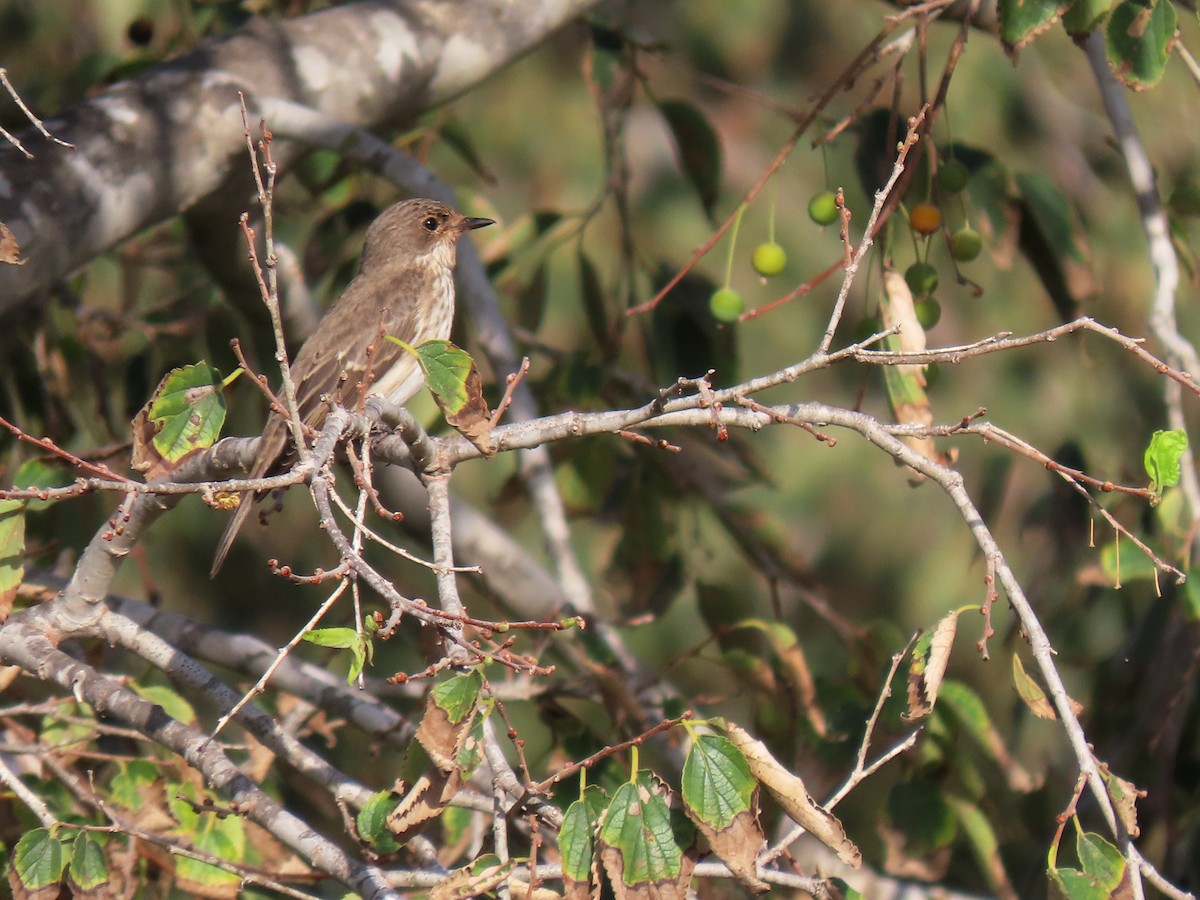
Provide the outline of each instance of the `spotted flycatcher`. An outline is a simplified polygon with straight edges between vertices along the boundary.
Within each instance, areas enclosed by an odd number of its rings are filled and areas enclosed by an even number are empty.
[[[453,275],[457,241],[466,231],[493,224],[493,219],[465,217],[441,203],[425,199],[411,199],[394,204],[378,216],[366,231],[359,272],[321,321],[291,364],[300,419],[306,427],[320,430],[332,405],[355,406],[367,377],[366,396],[378,396],[398,405],[407,402],[423,385],[423,372],[413,355],[380,335],[393,335],[412,347],[429,340],[449,338],[453,318],[455,295]],[[279,412],[271,412],[249,471],[250,478],[264,478],[279,462],[291,440],[286,416]],[[215,577],[254,503],[246,491],[220,542],[211,572]]]

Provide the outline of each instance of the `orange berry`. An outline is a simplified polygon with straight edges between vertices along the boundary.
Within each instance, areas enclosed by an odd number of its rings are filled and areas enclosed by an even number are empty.
[[[941,227],[942,216],[938,207],[933,204],[925,202],[916,204],[912,209],[909,216],[910,227],[919,234],[926,235],[934,233]]]

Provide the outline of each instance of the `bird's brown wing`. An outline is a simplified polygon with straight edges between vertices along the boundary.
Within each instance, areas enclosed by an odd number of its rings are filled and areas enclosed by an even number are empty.
[[[417,329],[418,304],[388,301],[410,295],[415,287],[411,271],[400,270],[394,278],[384,279],[381,292],[379,279],[374,279],[374,288],[360,276],[354,279],[301,349],[291,367],[301,421],[310,428],[321,429],[330,409],[329,400],[352,409],[358,402],[357,389],[368,371],[367,346],[375,345],[369,368],[374,379],[398,362],[407,351],[381,335],[390,334],[410,342]],[[290,435],[285,416],[272,412],[268,418],[249,477],[263,477],[295,451],[289,451]],[[254,504],[252,495],[245,492],[223,535],[210,573],[215,576]]]

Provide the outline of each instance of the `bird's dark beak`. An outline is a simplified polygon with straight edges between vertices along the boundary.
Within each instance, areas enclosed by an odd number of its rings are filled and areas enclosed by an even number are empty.
[[[472,230],[488,226],[488,225],[495,224],[494,220],[487,218],[465,218],[462,227],[463,230]]]

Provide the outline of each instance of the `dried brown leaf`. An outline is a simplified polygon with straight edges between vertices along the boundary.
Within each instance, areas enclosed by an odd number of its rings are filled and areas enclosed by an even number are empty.
[[[756,862],[759,853],[765,844],[765,836],[754,813],[747,809],[735,816],[728,826],[719,831],[684,807],[714,853],[721,859],[746,887],[756,893],[764,893],[771,887],[758,877]]]
[[[808,830],[812,835],[832,849],[845,864],[858,868],[861,864],[861,853],[854,843],[849,840],[840,821],[816,802],[808,793],[802,780],[785,769],[772,755],[766,746],[735,724],[727,722],[723,725],[728,737],[744,755],[753,775],[775,798],[790,818]]]
[[[0,221],[0,263],[22,266],[28,261],[20,259],[20,247],[11,229],[4,223]]]
[[[935,628],[930,640],[927,654],[919,658],[915,655],[909,671],[908,686],[908,718],[920,718],[932,712],[947,667],[957,628],[958,612],[953,612],[946,615]]]

